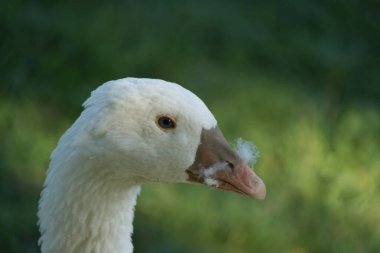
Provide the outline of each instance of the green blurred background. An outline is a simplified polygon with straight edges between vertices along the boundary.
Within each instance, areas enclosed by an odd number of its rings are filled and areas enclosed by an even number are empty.
[[[128,76],[159,78],[179,83],[201,97],[214,113],[227,138],[232,142],[237,137],[253,140],[262,153],[255,169],[268,185],[267,201],[259,203],[235,194],[198,186],[184,185],[149,184],[144,186],[137,205],[134,238],[135,252],[234,252],[238,253],[255,252],[380,252],[380,2],[364,0],[328,1],[216,1],[212,0],[174,1],[40,1],[6,0],[0,2],[0,252],[38,252],[37,204],[50,154],[58,139],[80,113],[82,103],[96,87],[106,81]]]

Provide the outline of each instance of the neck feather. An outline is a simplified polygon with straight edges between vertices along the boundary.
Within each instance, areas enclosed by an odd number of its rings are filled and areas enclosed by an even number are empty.
[[[123,179],[123,180],[114,179],[110,176],[99,162],[93,159],[76,154],[68,154],[67,158],[59,159],[53,155],[39,205],[39,212],[38,212],[41,235],[40,241],[42,253],[59,253],[63,252],[68,253],[106,252],[111,253],[129,253],[133,251],[131,236],[133,229],[134,208],[141,186],[134,180]]]

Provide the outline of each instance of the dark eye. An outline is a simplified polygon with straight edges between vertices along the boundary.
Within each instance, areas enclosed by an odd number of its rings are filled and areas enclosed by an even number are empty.
[[[174,129],[176,126],[176,124],[174,120],[167,116],[160,116],[159,118],[158,116],[157,122],[158,126],[162,128],[163,129]]]

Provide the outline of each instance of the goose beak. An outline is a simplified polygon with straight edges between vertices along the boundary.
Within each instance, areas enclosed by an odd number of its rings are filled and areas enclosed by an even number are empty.
[[[196,157],[194,162],[186,171],[188,175],[188,181],[200,183],[210,186],[238,193],[260,200],[264,200],[266,196],[266,188],[264,183],[241,159],[232,149],[227,142],[219,128],[217,127],[207,130],[202,130],[201,138],[201,142],[196,153]]]

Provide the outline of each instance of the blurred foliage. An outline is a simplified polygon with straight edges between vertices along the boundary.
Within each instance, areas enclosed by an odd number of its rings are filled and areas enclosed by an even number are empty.
[[[380,107],[380,50],[380,3],[376,1],[251,1],[78,1],[13,1],[0,1],[0,247],[2,252],[38,252],[36,217],[37,204],[49,156],[59,137],[82,110],[80,105],[93,89],[105,81],[128,76],[160,78],[180,83],[196,93],[209,105],[225,134],[231,141],[238,137],[254,140],[262,154],[255,169],[267,184],[268,196],[266,202],[258,203],[235,194],[189,185],[148,184],[144,186],[136,211],[134,242],[137,252],[353,252],[380,252]]]

